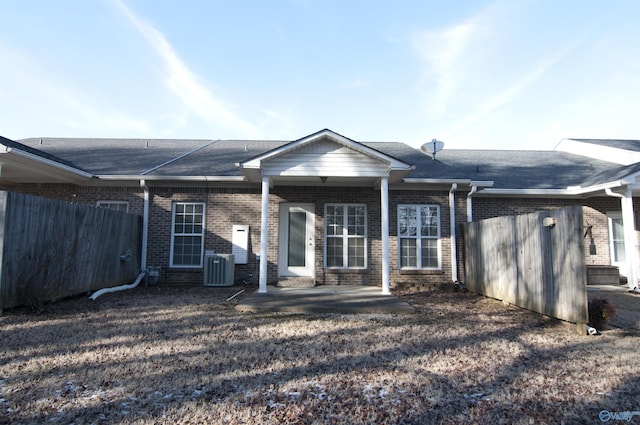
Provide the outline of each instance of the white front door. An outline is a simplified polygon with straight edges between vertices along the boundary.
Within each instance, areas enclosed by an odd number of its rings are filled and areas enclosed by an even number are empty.
[[[298,204],[280,203],[279,222],[279,246],[278,267],[279,275],[284,277],[289,276],[314,277],[315,270],[314,265],[315,250],[314,249],[314,233],[315,217],[313,204]]]

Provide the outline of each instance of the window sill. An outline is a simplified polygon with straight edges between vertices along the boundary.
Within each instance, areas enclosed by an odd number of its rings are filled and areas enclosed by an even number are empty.
[[[401,269],[397,271],[401,275],[443,275],[444,271],[440,269]]]
[[[368,269],[366,268],[330,268],[328,267],[324,269],[327,271],[331,271],[332,273],[343,274],[360,274],[367,273]]]

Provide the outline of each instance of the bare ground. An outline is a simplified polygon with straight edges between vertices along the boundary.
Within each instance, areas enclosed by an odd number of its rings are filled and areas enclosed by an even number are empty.
[[[239,297],[226,303],[225,299],[241,288],[152,287],[105,295],[92,302],[83,296],[44,306],[44,311],[12,310],[0,317],[0,423],[99,424],[106,423],[145,424],[202,423],[242,424],[286,423],[291,424],[455,424],[476,423],[519,424],[600,423],[599,412],[640,412],[640,335],[635,331],[608,329],[599,336],[578,336],[572,326],[472,294],[441,291],[401,294],[419,310],[415,315],[351,315],[239,314],[233,308]],[[630,423],[640,423],[640,416],[633,416]]]

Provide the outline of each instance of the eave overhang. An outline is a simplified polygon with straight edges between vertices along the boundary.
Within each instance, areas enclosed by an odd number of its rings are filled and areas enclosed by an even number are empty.
[[[94,174],[18,149],[1,145],[0,148],[0,164],[3,168],[0,180],[16,183],[47,183],[51,182],[60,183],[68,183],[81,184],[96,178]]]

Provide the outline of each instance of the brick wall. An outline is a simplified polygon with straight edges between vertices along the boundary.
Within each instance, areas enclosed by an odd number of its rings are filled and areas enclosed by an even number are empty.
[[[474,197],[473,202],[473,221],[494,217],[509,215],[514,215],[565,207],[573,205],[583,205],[583,226],[585,261],[585,265],[609,265],[611,261],[609,233],[607,212],[621,212],[621,206],[620,199],[613,197],[594,197],[581,200],[569,199],[554,199],[532,198],[521,199],[505,198],[494,198]],[[638,216],[640,209],[640,199],[634,199],[635,222],[639,223]],[[596,254],[592,253],[590,248],[591,240],[590,235],[584,235],[590,225]],[[638,241],[640,241],[640,232],[636,231]]]
[[[316,279],[321,284],[348,284],[381,285],[380,237],[380,191],[372,188],[356,188],[277,186],[270,190],[269,221],[268,283],[277,282],[279,204],[283,202],[315,204],[315,219]],[[205,249],[221,253],[231,253],[232,225],[237,224],[250,225],[248,264],[236,266],[236,280],[257,283],[259,266],[255,255],[260,249],[261,192],[259,187],[249,188],[152,188],[151,197],[147,265],[162,268],[161,282],[202,284],[203,269],[169,269],[172,203],[176,201],[205,203],[206,222]],[[389,218],[391,287],[416,286],[427,287],[452,281],[448,191],[390,190]],[[475,220],[507,215],[514,215],[578,204],[583,205],[585,231],[590,225],[597,253],[591,254],[589,234],[585,238],[585,259],[587,265],[610,265],[609,238],[607,212],[620,211],[620,200],[612,197],[599,197],[582,200],[529,198],[524,199],[502,198],[487,198],[478,196],[473,198],[473,216]],[[367,252],[368,262],[366,270],[337,270],[324,268],[324,207],[326,203],[358,203],[367,205]],[[440,206],[441,248],[441,270],[398,270],[397,204],[434,204]],[[143,207],[143,193],[139,187],[81,187],[69,184],[24,184],[20,185],[0,185],[0,189],[26,193],[73,202],[95,205],[98,200],[125,201],[129,203],[129,212],[142,215]],[[458,271],[459,280],[464,280],[464,249],[462,224],[466,221],[466,193],[457,193],[455,197]],[[636,215],[640,212],[640,200],[634,200]]]
[[[318,284],[344,284],[381,285],[380,192],[372,188],[353,188],[277,186],[270,190],[269,222],[268,281],[271,285],[278,279],[278,232],[280,203],[312,203],[315,207],[315,273]],[[148,265],[162,267],[164,281],[198,283],[202,281],[202,269],[169,269],[170,229],[172,201],[205,202],[206,226],[205,249],[223,253],[231,252],[232,224],[246,224],[250,226],[248,265],[236,265],[236,278],[257,284],[259,266],[256,256],[260,248],[261,189],[192,189],[188,191],[166,188],[152,188],[152,205],[150,209],[150,220],[148,244]],[[432,285],[451,281],[451,272],[448,192],[390,191],[390,247],[391,285]],[[441,229],[442,271],[398,271],[397,208],[398,203],[435,204],[440,205]],[[366,205],[368,221],[367,232],[367,247],[368,267],[364,270],[340,270],[324,268],[324,209],[326,203],[353,203]],[[464,199],[457,199],[456,204],[464,206]],[[465,218],[458,213],[458,220],[462,223]],[[460,274],[464,266],[459,265]]]

